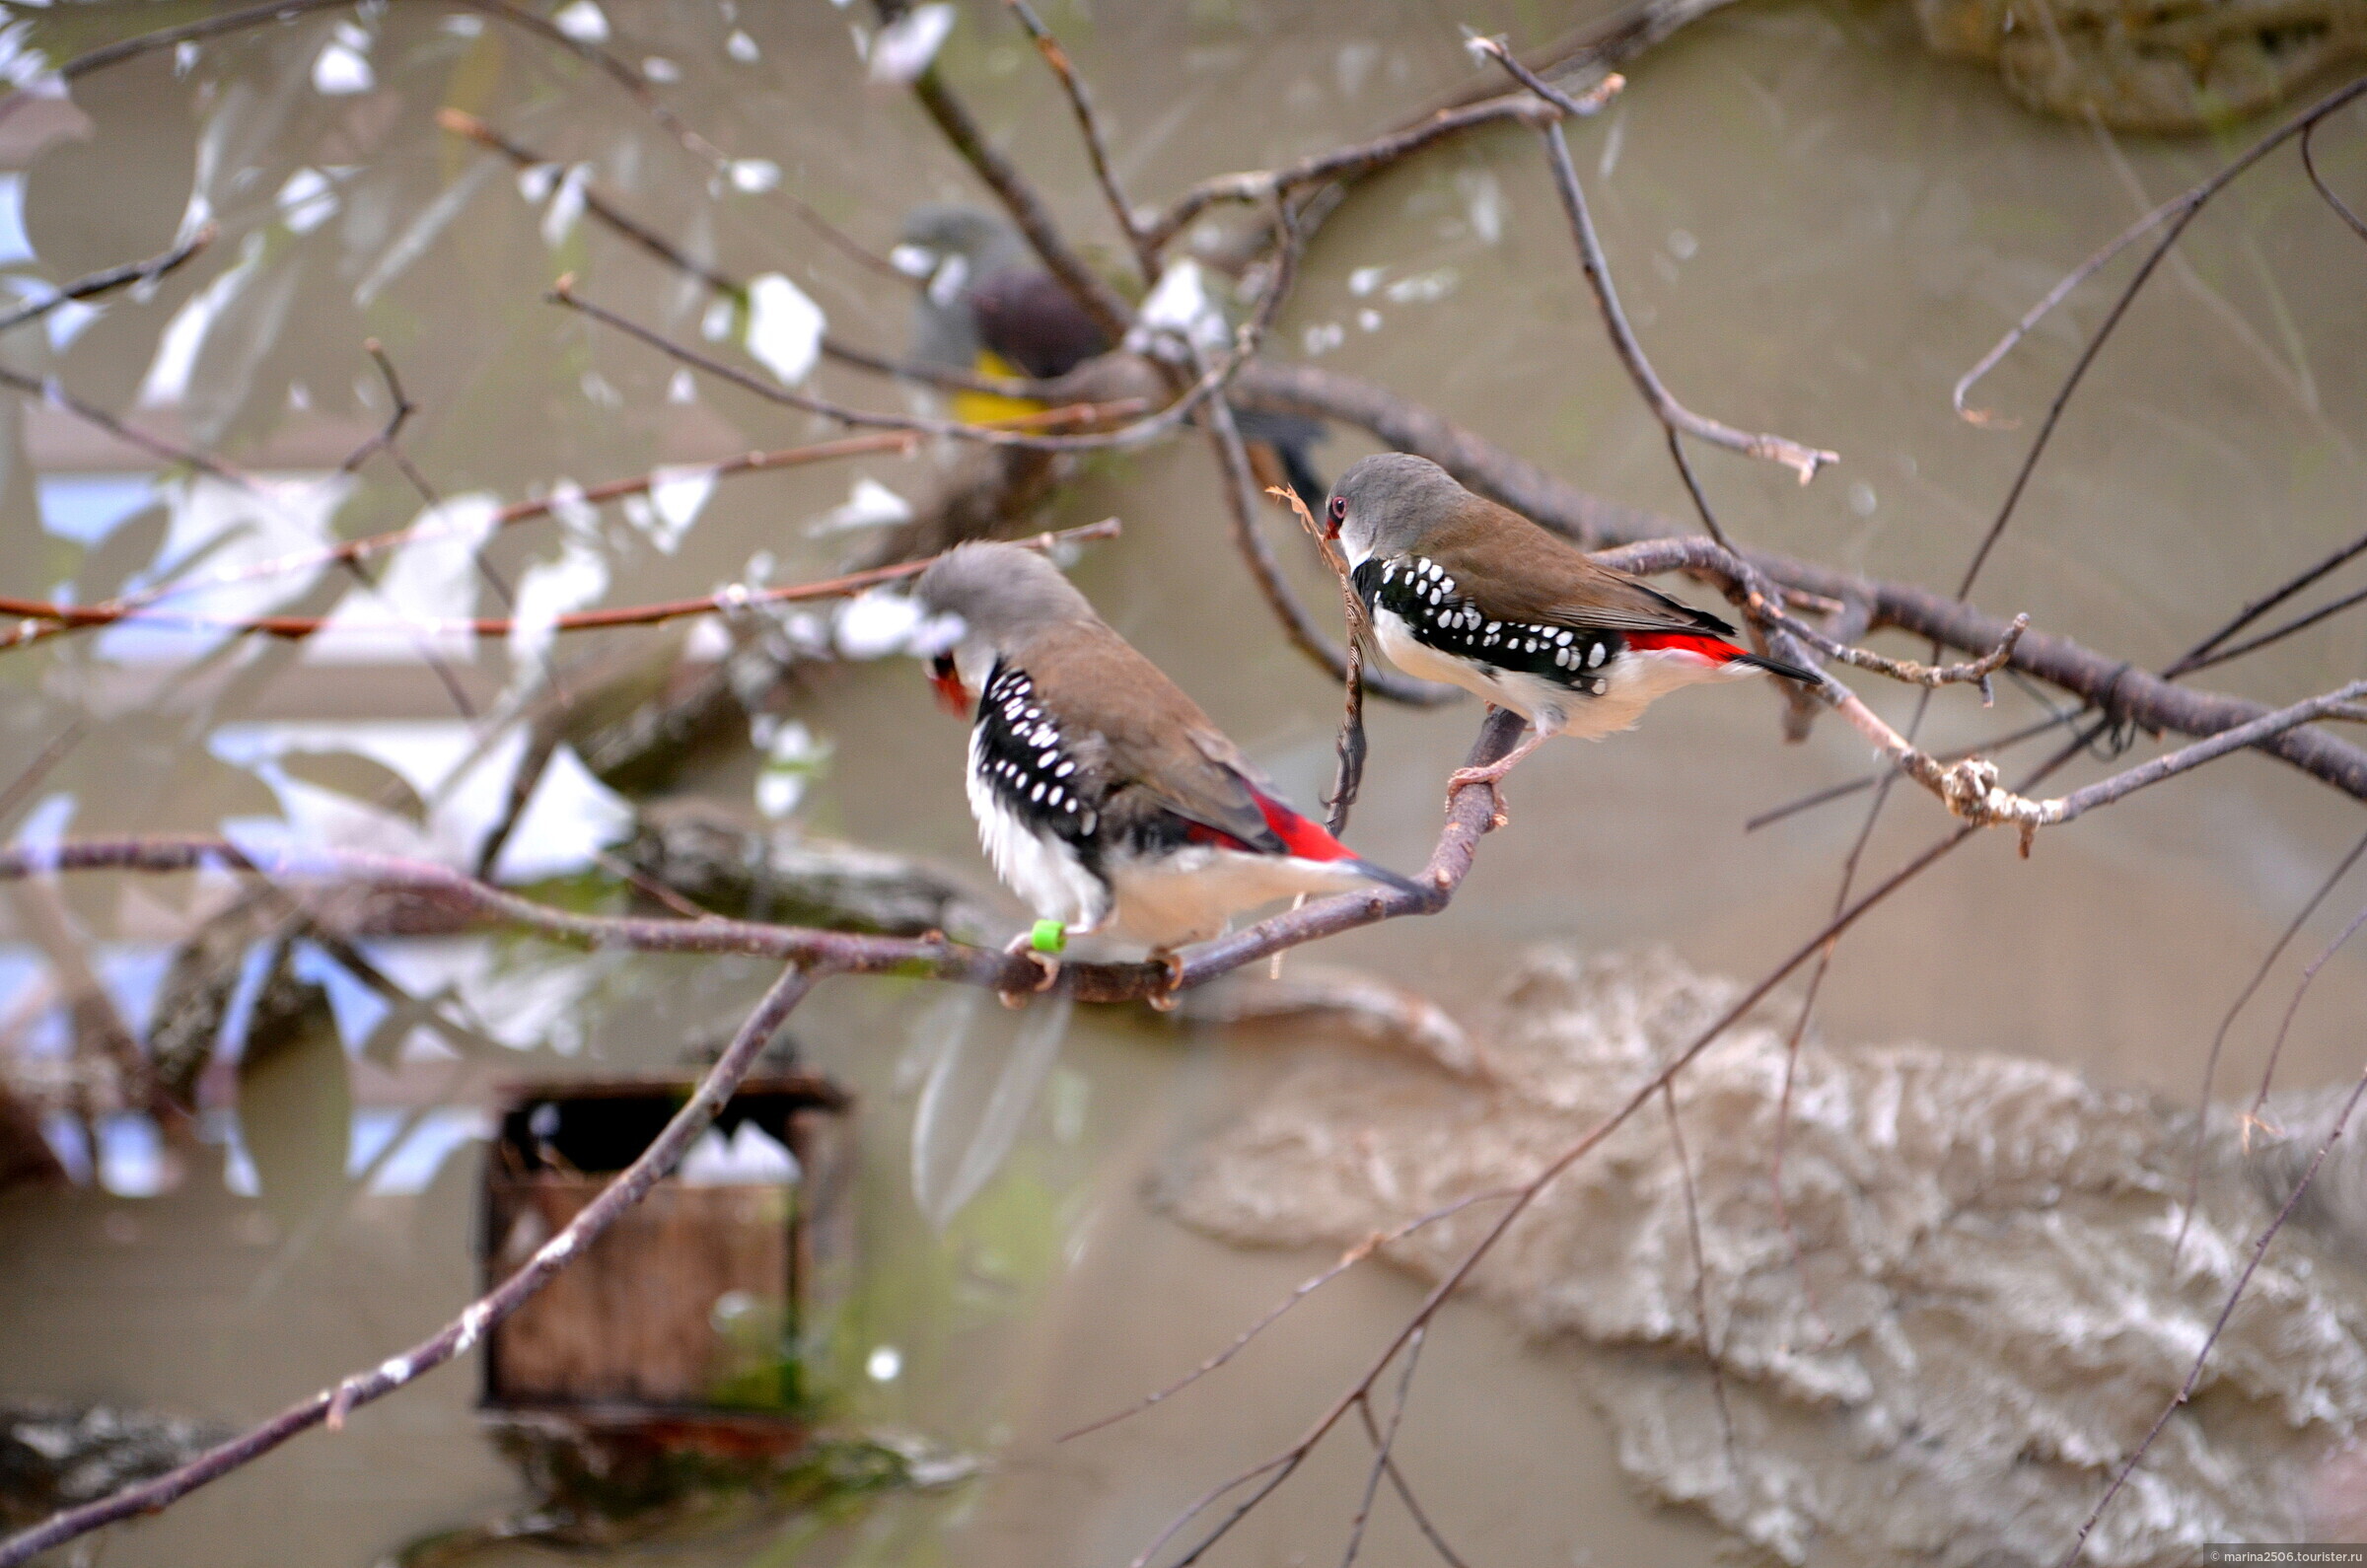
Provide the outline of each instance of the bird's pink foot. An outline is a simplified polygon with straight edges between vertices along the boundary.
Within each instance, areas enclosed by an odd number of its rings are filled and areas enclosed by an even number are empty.
[[[1006,1008],[1017,1010],[1027,1006],[1033,995],[1047,991],[1057,983],[1061,970],[1061,961],[1053,956],[1035,950],[1033,946],[1034,935],[1032,931],[1022,933],[1007,944],[1004,950],[1006,954],[1027,956],[1040,971],[1040,977],[1030,992],[998,991],[998,998]]]
[[[1509,818],[1499,782],[1546,737],[1532,728],[1506,755],[1491,763],[1458,768],[1450,775],[1446,795],[1446,807],[1451,813],[1457,794],[1464,788],[1476,784],[1486,784],[1490,789],[1493,808],[1492,828],[1508,826]]]
[[[1167,984],[1164,990],[1151,993],[1145,1000],[1155,1011],[1172,1012],[1180,1005],[1184,970],[1183,962],[1178,954],[1171,951],[1154,953],[1150,957],[1164,966],[1167,976]]]

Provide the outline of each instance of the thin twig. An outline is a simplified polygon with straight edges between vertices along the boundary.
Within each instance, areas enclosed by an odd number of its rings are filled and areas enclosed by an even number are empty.
[[[208,221],[187,239],[163,253],[145,260],[92,272],[70,282],[44,298],[28,304],[0,319],[0,334],[42,318],[69,301],[88,300],[129,285],[146,285],[164,277],[213,243],[220,233],[217,225]]]
[[[1078,257],[1059,232],[1047,206],[1016,165],[987,139],[965,107],[946,85],[934,61],[911,82],[914,96],[945,137],[1001,201],[1013,221],[1046,267],[1112,344],[1122,340],[1133,316],[1131,307],[1110,284]]]
[[[1469,1568],[1468,1564],[1446,1541],[1416,1498],[1394,1455],[1384,1454],[1381,1459],[1382,1466],[1393,1487],[1417,1529],[1448,1568]],[[1368,1400],[1359,1400],[1357,1408],[1368,1439],[1378,1451],[1382,1446],[1384,1438],[1372,1418]]]
[[[2303,130],[2300,142],[2300,155],[2309,179],[2327,204],[2363,240],[2367,240],[2367,223],[2327,183],[2317,167],[2314,156],[2313,138],[2320,121],[2313,117]]]
[[[1266,493],[1282,500],[1289,506],[1337,581],[1342,603],[1346,664],[1343,717],[1335,744],[1335,776],[1327,804],[1329,810],[1327,827],[1335,836],[1344,830],[1360,789],[1368,752],[1363,721],[1364,652],[1372,637],[1363,600],[1356,590],[1347,563],[1295,489],[1286,485],[1267,488]]]
[[[1734,1424],[1727,1391],[1723,1359],[1710,1322],[1707,1290],[1707,1260],[1692,1169],[1684,1137],[1673,1082],[1662,1084],[1661,1095],[1669,1128],[1672,1150],[1678,1166],[1694,1275],[1691,1293],[1703,1354],[1709,1370],[1714,1402],[1719,1415],[1725,1453],[1733,1479],[1740,1485],[1741,1469]]]
[[[1822,466],[1839,461],[1836,453],[1807,446],[1776,435],[1746,432],[1694,413],[1677,400],[1661,381],[1632,330],[1619,304],[1607,261],[1564,139],[1559,116],[1539,127],[1553,178],[1578,248],[1580,261],[1617,355],[1652,411],[1664,425],[1724,448],[1790,467],[1805,485]],[[1528,71],[1499,39],[1473,38],[1469,43],[1473,52],[1493,59],[1524,86],[1565,113],[1586,112],[1586,107]],[[1595,92],[1606,97],[1621,81],[1614,73]]]
[[[356,0],[273,0],[269,3],[242,8],[183,25],[152,31],[93,49],[60,64],[57,75],[70,82],[93,72],[150,52],[230,33],[289,20],[318,10],[350,9]]]
[[[503,0],[454,0],[535,36],[589,62],[622,88],[629,98],[692,156],[706,165],[712,177],[729,180],[734,160],[662,101],[650,81],[624,59],[589,40],[570,36],[547,19]],[[889,260],[867,249],[783,185],[763,191],[763,198],[785,207],[833,248],[877,274],[905,281]]]
[[[1377,1495],[1383,1474],[1390,1468],[1392,1455],[1427,1331],[1426,1325],[1417,1328],[1405,1340],[1402,1367],[1386,1428],[1378,1442],[1342,1558],[1341,1568],[1353,1568]],[[1369,1394],[1358,1398],[1358,1406],[1369,1426],[1371,1418]]]
[[[1261,204],[1311,186],[1354,178],[1389,165],[1466,130],[1510,119],[1536,124],[1549,111],[1525,92],[1442,111],[1415,125],[1363,143],[1319,154],[1273,171],[1254,171],[1217,177],[1195,183],[1143,229],[1142,241],[1155,251],[1162,250],[1200,213],[1219,203]]]
[[[2362,908],[2327,946],[2305,966],[2280,1022],[2262,1070],[2260,1083],[2247,1114],[2247,1125],[2259,1123],[2283,1048],[2301,1005],[2320,971],[2349,941],[2367,921],[2367,908]]]
[[[2349,594],[2236,645],[2188,662],[2181,673],[2189,673],[2207,669],[2244,657],[2316,625],[2367,600],[2367,588]]]
[[[1859,647],[1838,643],[1820,634],[1813,627],[1775,608],[1770,601],[1760,600],[1752,605],[1754,613],[1779,624],[1828,657],[1850,666],[1880,674],[1906,684],[1931,687],[1954,683],[1973,683],[1981,686],[1985,707],[1992,698],[1987,685],[1990,678],[2009,662],[2015,646],[2029,627],[2029,614],[2018,614],[1994,649],[1976,660],[1937,666],[1887,657]]]
[[[746,297],[746,284],[688,254],[661,233],[631,216],[586,179],[575,185],[588,213],[664,263],[703,282],[715,291],[737,299]],[[555,162],[506,137],[479,117],[447,106],[437,110],[436,121],[443,130],[466,138],[508,159],[516,168],[525,169]]]
[[[2210,1100],[2223,1047],[2234,1022],[2262,983],[2287,947],[2328,896],[2367,851],[2367,834],[2363,834],[2323,882],[2263,957],[2256,970],[2229,1007],[2218,1026],[2209,1048],[2196,1100],[2194,1136],[2185,1205],[2171,1254],[2171,1268],[2175,1270],[2198,1205]]]
[[[1053,1441],[1064,1443],[1129,1419],[1172,1397],[1228,1363],[1268,1327],[1311,1295],[1388,1246],[1477,1203],[1512,1197],[1518,1189],[1498,1188],[1470,1194],[1423,1214],[1388,1232],[1376,1232],[1345,1250],[1335,1262],[1302,1282],[1227,1345],[1181,1378],[1121,1409],[1059,1434]]]
[[[1117,226],[1134,256],[1145,287],[1156,282],[1161,269],[1159,252],[1145,242],[1141,227],[1122,189],[1108,153],[1107,139],[1086,88],[1066,52],[1026,0],[1005,0],[1006,5],[1035,42],[1036,47],[1060,82],[1078,125],[1094,175]]]
[[[1430,707],[1456,701],[1464,694],[1457,687],[1417,679],[1386,668],[1362,671],[1359,651],[1334,645],[1292,592],[1269,545],[1257,529],[1256,482],[1228,403],[1220,397],[1210,401],[1206,423],[1216,454],[1234,540],[1263,598],[1276,615],[1288,641],[1336,679],[1347,680],[1350,659],[1358,659],[1360,683],[1384,698],[1411,706]]]
[[[758,606],[848,596],[876,586],[917,575],[929,565],[928,559],[875,567],[817,582],[755,588],[738,582],[698,598],[565,613],[552,618],[550,628],[565,632],[653,624],[707,613],[734,614]],[[263,634],[296,640],[311,636],[332,625],[334,617],[282,615],[219,617],[146,608],[115,609],[103,606],[81,606],[0,597],[0,614],[65,626],[100,626],[128,621],[181,630]],[[506,639],[517,624],[511,617],[406,619],[399,624],[423,637],[449,635]],[[1021,541],[1037,548],[1116,536],[1120,526],[1115,518]],[[20,628],[0,633],[0,650],[29,639]]]
[[[2057,1568],[2071,1568],[2081,1555],[2089,1536],[2174,1415],[2190,1398],[2210,1355],[2276,1235],[2282,1230],[2317,1176],[2335,1140],[2340,1136],[2367,1090],[2367,1075],[2363,1075],[2346,1099],[2341,1109],[2279,1211],[2258,1239],[2251,1255],[2199,1350],[2182,1388],[2167,1404],[2109,1484],[2099,1502],[2080,1527],[2071,1547],[2058,1562]]]
[[[1034,436],[994,426],[859,409],[770,382],[708,355],[579,297],[574,291],[572,278],[562,277],[546,298],[614,328],[686,365],[768,400],[852,426],[906,430],[983,444],[1051,452],[1124,450],[1148,444],[1177,427],[1228,383],[1250,356],[1238,347],[1229,351],[1179,397],[1156,412],[1107,433],[1067,437]]]
[[[2367,550],[2367,534],[2363,534],[2325,556],[2268,593],[2245,604],[2233,617],[2163,671],[2163,679],[2174,679],[2195,669],[2220,645],[2266,612]]]
[[[2340,87],[2260,139],[2211,177],[2154,208],[2065,275],[1958,382],[1952,392],[1952,404],[1961,416],[1975,424],[1991,425],[2003,423],[1993,412],[1966,407],[1969,391],[2004,358],[2075,289],[2142,236],[2168,222],[2183,224],[2223,188],[2276,147],[2367,92],[2367,78]]]
[[[177,579],[86,607],[132,610],[185,595],[369,557],[416,541],[460,536],[466,530],[450,522],[428,522],[276,557],[197,578]],[[722,478],[875,453],[908,453],[923,439],[919,433],[899,431],[853,436],[792,448],[753,452],[691,467]],[[593,506],[650,491],[669,477],[664,469],[575,489],[561,488],[542,496],[499,507],[484,526],[489,534],[546,516],[577,501]],[[1023,414],[992,423],[1018,425],[1055,424],[1079,418],[1087,406],[1104,415],[1126,404],[1077,405]],[[75,628],[51,620],[30,638],[19,628],[18,641],[36,640]]]

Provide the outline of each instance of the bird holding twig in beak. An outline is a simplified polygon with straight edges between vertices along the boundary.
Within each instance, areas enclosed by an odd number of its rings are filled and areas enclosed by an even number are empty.
[[[1802,682],[1818,682],[1815,673],[1736,646],[1731,624],[1592,560],[1576,546],[1507,508],[1470,492],[1436,463],[1393,452],[1366,458],[1344,472],[1328,500],[1324,531],[1341,542],[1381,652],[1409,675],[1456,684],[1525,717],[1531,730],[1505,758],[1452,774],[1450,792],[1471,782],[1493,785],[1545,739],[1559,734],[1594,739],[1634,726],[1650,703],[1683,686],[1764,672]]]
[[[1385,887],[1420,892],[1410,881],[1358,856],[1279,798],[1194,702],[1108,625],[1052,563],[1033,551],[1001,542],[973,542],[952,549],[921,574],[914,592],[932,629],[920,642],[941,696],[962,710],[975,698],[966,788],[986,853],[1002,880],[1044,920],[1067,934],[1101,934],[1172,962],[1174,949],[1219,934],[1236,914],[1281,898]]]

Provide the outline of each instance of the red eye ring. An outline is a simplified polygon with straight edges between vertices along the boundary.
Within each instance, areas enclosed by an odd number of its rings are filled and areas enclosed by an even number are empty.
[[[1347,511],[1347,504],[1344,497],[1335,496],[1330,499],[1328,507],[1328,515],[1335,523],[1344,521]]]

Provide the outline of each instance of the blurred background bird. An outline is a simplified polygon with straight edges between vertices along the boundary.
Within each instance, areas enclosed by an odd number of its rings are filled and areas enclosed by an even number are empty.
[[[1023,236],[1003,217],[965,205],[930,203],[911,208],[890,260],[919,285],[911,333],[911,355],[918,362],[994,378],[1056,381],[1114,347],[1059,281],[1042,267]],[[1308,455],[1327,435],[1322,424],[1305,416],[1237,409],[1236,418],[1260,488],[1288,483],[1313,505],[1327,489]],[[1046,405],[1042,401],[964,389],[953,393],[953,416],[973,423],[1035,411]]]

